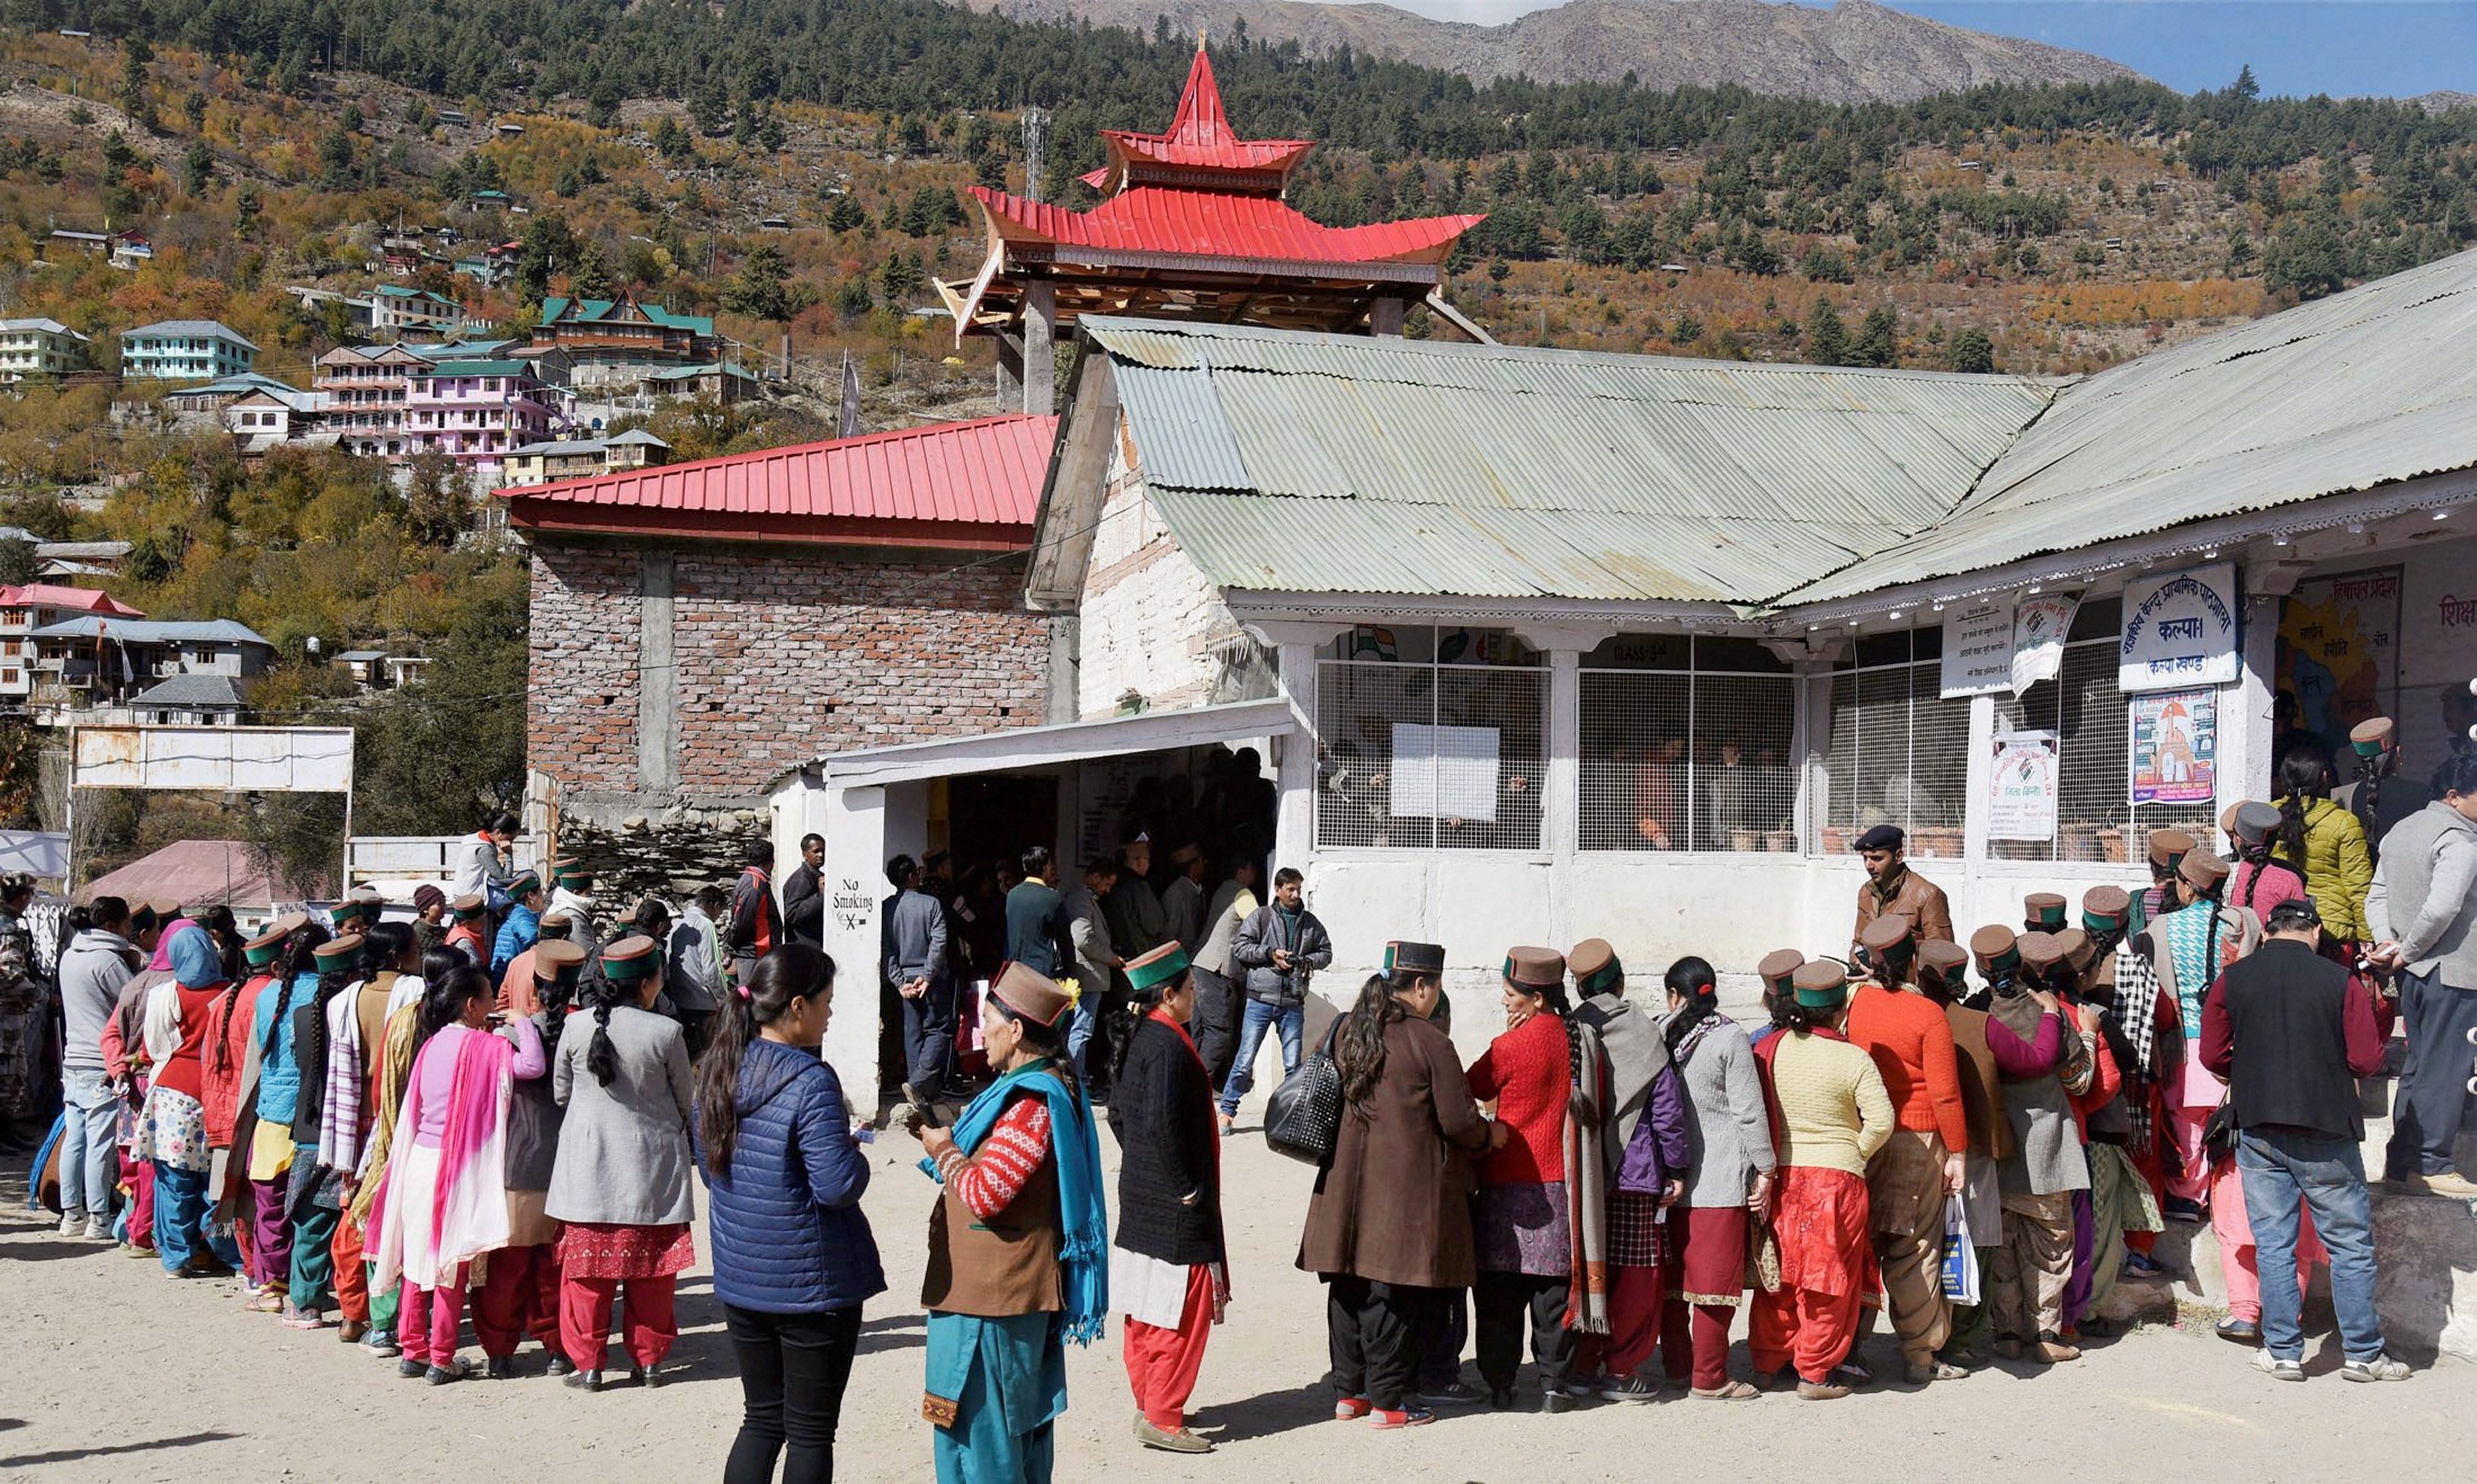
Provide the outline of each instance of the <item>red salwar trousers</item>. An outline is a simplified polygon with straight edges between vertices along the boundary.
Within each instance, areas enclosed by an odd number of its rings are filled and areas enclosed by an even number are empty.
[[[1863,1298],[1856,1291],[1838,1295],[1786,1286],[1777,1292],[1755,1291],[1750,1319],[1749,1351],[1754,1371],[1768,1374],[1792,1362],[1801,1380],[1823,1384],[1853,1349],[1863,1309]]]
[[[370,1295],[364,1260],[363,1232],[347,1208],[340,1215],[330,1245],[333,1267],[332,1287],[339,1312],[347,1322],[365,1323],[370,1320]]]
[[[421,1289],[409,1280],[402,1285],[397,1322],[397,1335],[402,1359],[444,1368],[453,1365],[459,1345],[461,1324],[465,1299],[466,1267],[460,1263],[438,1288]]]
[[[1122,1321],[1124,1364],[1138,1409],[1152,1425],[1165,1432],[1175,1432],[1185,1425],[1185,1409],[1196,1384],[1213,1323],[1213,1270],[1209,1265],[1191,1265],[1179,1325],[1169,1329],[1129,1318]]]
[[[1610,1326],[1606,1335],[1584,1333],[1577,1342],[1573,1375],[1592,1376],[1604,1370],[1613,1381],[1631,1377],[1652,1358],[1660,1337],[1669,1270],[1663,1267],[1641,1267],[1612,1264],[1607,1268]]]
[[[488,1253],[485,1280],[475,1297],[473,1322],[485,1355],[497,1359],[512,1356],[528,1334],[546,1349],[561,1348],[562,1285],[558,1245],[550,1244],[500,1248]]]
[[[615,1299],[625,1288],[625,1349],[638,1369],[651,1369],[666,1356],[678,1334],[675,1313],[676,1274],[628,1279],[595,1278],[563,1273],[559,1289],[559,1335],[567,1358],[581,1371],[603,1371]]]

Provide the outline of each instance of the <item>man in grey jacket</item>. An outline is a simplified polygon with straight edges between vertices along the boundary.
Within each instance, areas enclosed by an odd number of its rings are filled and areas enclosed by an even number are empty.
[[[907,1072],[906,1099],[918,1109],[942,1097],[945,1070],[954,1044],[954,994],[947,964],[947,939],[944,909],[938,899],[922,890],[923,870],[912,855],[899,854],[887,863],[887,877],[898,892],[888,907],[886,977],[902,1000]]]
[[[2455,1168],[2453,1146],[2464,1116],[2477,1023],[2477,753],[2462,752],[2443,765],[2436,776],[2437,799],[2394,827],[2381,843],[2381,858],[2365,903],[2375,964],[2399,972],[2408,1054],[2395,1094],[2392,1132],[2386,1152],[2386,1180],[2454,1198],[2477,1198],[2477,1183]]]
[[[1116,865],[1105,859],[1094,859],[1084,867],[1081,883],[1066,893],[1060,908],[1066,919],[1079,991],[1067,1036],[1067,1051],[1079,1080],[1086,1076],[1088,1046],[1104,1004],[1111,993],[1113,971],[1123,967],[1124,959],[1116,945],[1103,904],[1119,877]]]
[[[1237,1107],[1253,1083],[1252,1069],[1268,1027],[1280,1036],[1285,1077],[1297,1069],[1304,1028],[1304,1004],[1313,974],[1332,964],[1332,943],[1322,923],[1303,906],[1303,875],[1293,868],[1281,868],[1274,875],[1274,900],[1251,914],[1238,930],[1233,947],[1233,961],[1244,969],[1245,1007],[1237,1053],[1220,1097],[1220,1124],[1226,1134],[1234,1124]]]
[[[124,987],[137,968],[137,951],[126,936],[130,914],[124,899],[102,895],[89,904],[93,926],[77,936],[59,964],[59,978],[64,1020],[63,1074],[64,1120],[60,1158],[61,1235],[111,1241],[116,1155],[114,1135],[118,1099],[106,1072],[100,1039]]]

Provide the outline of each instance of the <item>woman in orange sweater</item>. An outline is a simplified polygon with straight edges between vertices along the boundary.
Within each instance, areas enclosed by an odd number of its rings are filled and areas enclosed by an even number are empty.
[[[1889,1318],[1902,1351],[1908,1380],[1914,1385],[1962,1377],[1966,1371],[1937,1357],[1951,1335],[1952,1308],[1942,1292],[1940,1261],[1946,1196],[1961,1194],[1965,1168],[1967,1130],[1953,1033],[1941,1006],[1902,986],[1916,947],[1914,924],[1905,915],[1886,914],[1867,925],[1862,938],[1878,978],[1856,989],[1847,1014],[1847,1039],[1872,1058],[1893,1106],[1896,1127],[1867,1167],[1869,1224],[1883,1277]]]

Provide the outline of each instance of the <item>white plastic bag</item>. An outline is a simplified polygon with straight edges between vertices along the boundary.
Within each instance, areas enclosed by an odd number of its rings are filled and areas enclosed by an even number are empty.
[[[1944,1296],[1958,1304],[1977,1304],[1982,1302],[1982,1276],[1964,1200],[1959,1197],[1949,1197],[1946,1202],[1946,1217],[1941,1257],[1941,1290]]]

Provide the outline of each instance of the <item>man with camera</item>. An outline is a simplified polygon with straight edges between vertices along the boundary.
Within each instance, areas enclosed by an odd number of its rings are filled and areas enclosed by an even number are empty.
[[[2364,1130],[2354,1079],[2379,1072],[2383,1054],[2370,994],[2362,980],[2318,951],[2322,920],[2312,897],[2291,897],[2269,909],[2262,948],[2227,967],[2212,986],[2204,1004],[2199,1053],[2203,1066],[2227,1082],[2246,1212],[2259,1251],[2262,1346],[2254,1367],[2278,1380],[2302,1382],[2301,1293],[2294,1265],[2300,1208],[2311,1211],[2316,1232],[2330,1252],[2333,1298],[2345,1358],[2340,1373],[2351,1382],[2406,1380],[2409,1369],[2387,1355],[2375,1301],[2376,1267],[2369,1200],[2360,1148]]]

